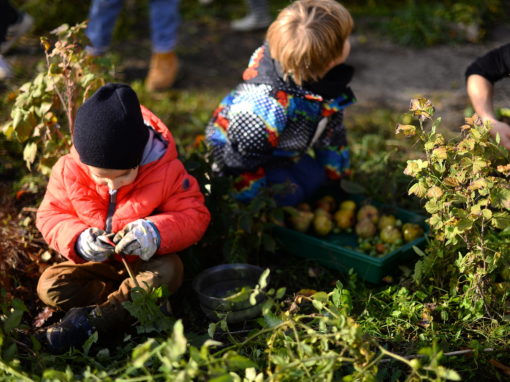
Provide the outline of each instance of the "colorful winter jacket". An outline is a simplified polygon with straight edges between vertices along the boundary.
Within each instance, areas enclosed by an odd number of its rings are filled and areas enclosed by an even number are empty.
[[[260,188],[265,186],[265,171],[268,167],[285,165],[298,160],[308,149],[313,149],[316,159],[324,166],[329,178],[338,179],[345,170],[349,168],[349,157],[343,120],[343,109],[355,101],[354,95],[347,85],[352,76],[352,68],[346,65],[339,66],[328,83],[328,74],[322,84],[328,97],[313,91],[315,84],[298,86],[290,79],[285,81],[278,64],[270,56],[267,42],[253,53],[247,69],[243,73],[243,82],[224,98],[214,113],[206,129],[206,140],[212,151],[214,163],[213,169],[221,174],[236,176],[237,199],[248,200],[254,197]],[[336,81],[334,74],[342,72],[341,81]]]
[[[182,250],[198,241],[204,233],[210,220],[210,214],[204,204],[204,199],[196,179],[188,174],[178,157],[174,140],[168,128],[153,114],[142,106],[142,113],[145,122],[163,142],[167,150],[161,151],[162,144],[154,146],[161,152],[160,158],[141,165],[137,177],[133,183],[119,188],[115,198],[110,196],[107,185],[97,185],[89,175],[87,166],[80,162],[78,154],[73,146],[70,153],[60,158],[53,168],[44,198],[38,210],[36,224],[45,239],[51,247],[73,262],[82,264],[84,260],[75,252],[75,244],[80,233],[91,226],[107,230],[107,220],[112,232],[117,232],[130,222],[142,218],[148,218],[158,229],[161,239],[157,254],[168,254]],[[144,157],[151,157],[150,153],[144,152]]]

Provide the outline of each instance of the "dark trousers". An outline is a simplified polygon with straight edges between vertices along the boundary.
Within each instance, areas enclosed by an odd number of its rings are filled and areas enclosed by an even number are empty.
[[[7,30],[9,26],[17,22],[20,16],[19,12],[10,4],[9,0],[0,0],[0,43],[3,43],[6,39]]]

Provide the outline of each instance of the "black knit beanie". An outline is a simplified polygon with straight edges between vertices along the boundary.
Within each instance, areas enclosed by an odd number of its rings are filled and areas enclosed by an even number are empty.
[[[80,159],[84,164],[105,169],[128,169],[136,167],[140,164],[145,146],[149,135],[148,127],[144,124],[139,101],[136,94],[127,84],[109,83],[97,90],[78,110],[74,128],[73,143],[79,155]]]

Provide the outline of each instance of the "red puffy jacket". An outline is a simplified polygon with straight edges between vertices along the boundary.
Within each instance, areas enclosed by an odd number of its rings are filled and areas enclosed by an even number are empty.
[[[141,166],[134,182],[119,189],[117,193],[115,208],[112,218],[112,232],[117,232],[130,222],[142,218],[149,218],[156,226],[159,231],[161,239],[157,254],[167,254],[182,250],[197,242],[203,235],[210,221],[210,214],[204,203],[204,199],[196,179],[189,175],[178,158],[174,140],[168,128],[153,114],[142,106],[143,120],[152,126],[168,143],[168,147],[164,155],[159,159]],[[87,166],[80,162],[78,154],[73,146],[70,153],[60,158],[53,168],[44,198],[37,212],[36,225],[49,245],[70,260],[76,263],[86,262],[75,252],[75,244],[81,232],[90,227],[105,228],[110,200],[109,191],[107,185],[97,185],[89,175]]]

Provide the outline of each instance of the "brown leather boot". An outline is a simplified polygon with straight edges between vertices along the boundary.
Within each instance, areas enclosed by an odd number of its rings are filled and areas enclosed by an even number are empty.
[[[158,91],[170,88],[174,83],[179,67],[179,62],[175,52],[168,52],[166,53],[154,53],[151,58],[150,67],[149,72],[146,79],[145,86],[148,91]]]

